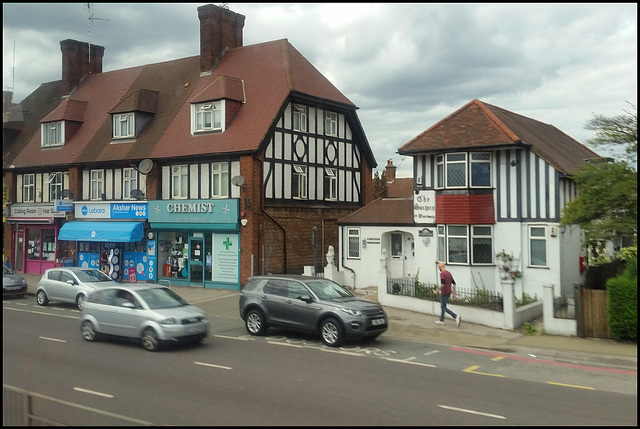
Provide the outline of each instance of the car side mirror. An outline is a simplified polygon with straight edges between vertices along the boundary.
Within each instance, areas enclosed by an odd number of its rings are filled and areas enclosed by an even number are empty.
[[[297,298],[307,303],[309,303],[313,301],[313,298],[309,295],[302,295]]]
[[[130,302],[127,301],[127,302],[122,303],[121,306],[127,308],[136,308],[134,304]]]
[[[66,283],[73,286],[74,285],[76,284],[75,281],[70,279],[71,280],[67,280]]]

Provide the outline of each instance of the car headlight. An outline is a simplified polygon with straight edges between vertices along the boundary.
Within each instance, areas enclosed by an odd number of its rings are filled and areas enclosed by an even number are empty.
[[[354,316],[358,316],[362,314],[360,311],[348,308],[341,307],[343,308],[340,309],[350,315]]]
[[[169,318],[161,321],[160,324],[165,325],[172,325],[177,324],[177,320],[174,318]]]

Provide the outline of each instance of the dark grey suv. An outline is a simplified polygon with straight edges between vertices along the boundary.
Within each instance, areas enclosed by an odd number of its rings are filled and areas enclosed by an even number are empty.
[[[252,335],[263,335],[269,327],[315,334],[320,334],[322,340],[327,346],[338,347],[346,341],[354,341],[366,338],[375,338],[387,330],[388,324],[387,314],[378,302],[355,297],[351,292],[332,280],[316,277],[297,275],[266,275],[251,277],[240,293],[239,310],[247,331]]]

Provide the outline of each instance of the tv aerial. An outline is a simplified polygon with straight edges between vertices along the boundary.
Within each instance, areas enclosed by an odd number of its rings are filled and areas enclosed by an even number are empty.
[[[88,14],[88,36],[89,54],[88,61],[90,64],[91,58],[91,25],[94,20],[105,21],[110,21],[110,19],[102,18],[95,18],[92,10],[93,8],[93,3],[85,3],[85,7],[87,8]]]

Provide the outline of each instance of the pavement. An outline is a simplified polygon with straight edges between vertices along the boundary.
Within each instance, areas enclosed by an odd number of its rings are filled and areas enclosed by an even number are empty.
[[[543,320],[536,321],[536,335],[531,335],[523,330],[512,331],[489,327],[464,321],[464,314],[459,328],[454,320],[447,318],[444,326],[435,324],[437,317],[417,312],[385,306],[389,321],[389,329],[381,336],[412,341],[451,346],[481,349],[497,353],[514,353],[539,359],[575,364],[585,364],[628,369],[637,371],[637,342],[624,342],[607,339],[585,338],[544,334]],[[173,286],[173,289],[190,303],[204,302],[235,294],[239,296],[239,291],[183,286]],[[377,300],[377,286],[362,289],[352,290],[353,293],[366,299]],[[28,295],[34,295],[40,275],[32,274],[21,274],[28,282]]]

